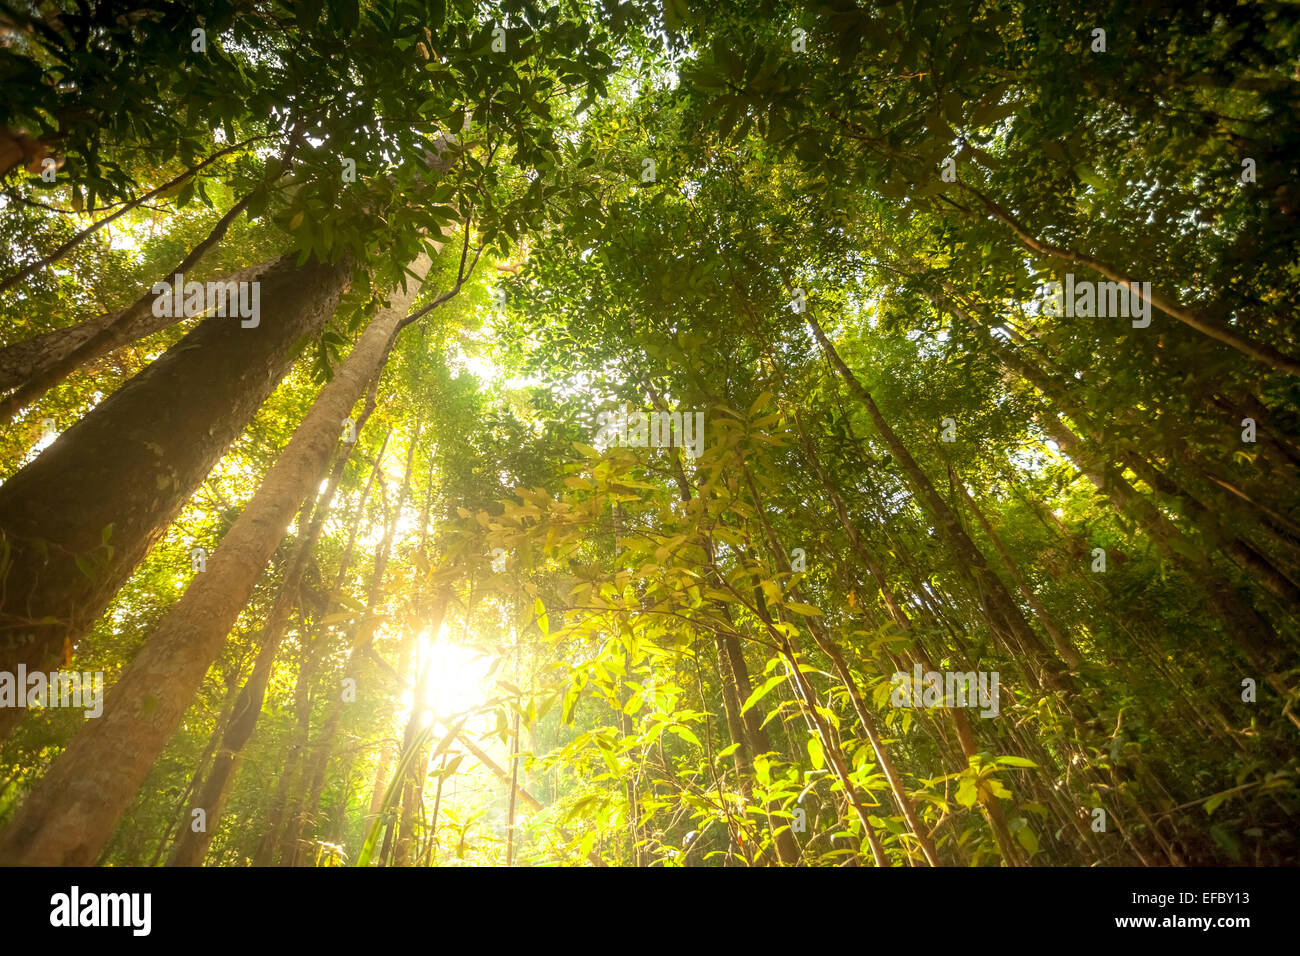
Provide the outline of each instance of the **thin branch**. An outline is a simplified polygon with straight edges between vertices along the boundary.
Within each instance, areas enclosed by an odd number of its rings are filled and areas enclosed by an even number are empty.
[[[248,139],[219,150],[199,164],[130,202],[114,213],[95,222],[62,244],[50,253],[0,281],[0,291],[8,290],[38,270],[59,260],[69,251],[90,236],[129,211],[141,205],[147,200],[194,176],[201,170],[221,157],[244,147],[253,142],[270,138],[271,134]]]

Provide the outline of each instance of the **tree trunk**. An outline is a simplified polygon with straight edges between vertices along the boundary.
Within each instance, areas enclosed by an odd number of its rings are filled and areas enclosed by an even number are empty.
[[[394,851],[393,866],[403,866],[408,861],[428,770],[428,752],[422,749],[422,757],[411,761],[410,770],[403,782],[400,828]],[[413,696],[413,706],[404,734],[403,752],[413,745],[421,730],[420,723],[426,711],[422,703],[426,698],[428,667],[422,679],[417,681]],[[427,630],[434,640],[441,627],[450,596],[445,590],[438,600]]]
[[[325,785],[331,748],[344,714],[344,700],[340,695],[335,697],[328,715],[321,729],[319,742],[311,761],[304,765],[303,778],[304,786],[296,814],[287,820],[281,866],[296,865],[302,831],[308,813],[316,813]],[[347,678],[356,680],[379,622],[376,612],[383,592],[383,584],[396,527],[409,490],[410,478],[409,454],[403,485],[393,510],[386,518],[384,535],[378,546],[368,590],[365,612],[352,637],[352,646],[344,668]],[[377,813],[384,792],[377,779],[371,802],[371,815]],[[386,755],[381,753],[379,773],[386,773],[387,763],[391,761],[391,750],[386,742]]]
[[[753,757],[771,752],[773,748],[759,712],[753,708],[742,713],[743,704],[752,692],[747,665],[739,639],[734,634],[714,632],[714,640],[717,651],[719,676],[722,687],[725,716],[732,742],[737,747],[733,752],[733,763],[742,794],[747,801],[752,796]],[[788,866],[798,866],[802,853],[790,827],[772,813],[775,805],[764,807],[779,862]],[[692,491],[679,456],[674,453],[671,457],[681,502],[690,502]],[[668,410],[648,379],[646,385],[656,406],[664,410]],[[705,544],[711,570],[715,560],[713,541],[707,540]],[[715,586],[723,587],[714,568],[709,572]]]
[[[198,833],[191,827],[183,828],[168,861],[167,866],[196,866],[202,863],[212,839],[242,752],[257,725],[275,657],[278,652],[292,609],[298,605],[302,579],[313,549],[319,537],[356,441],[343,445],[328,479],[326,488],[312,514],[308,517],[310,495],[303,506],[303,520],[311,519],[295,546],[274,604],[262,632],[259,651],[253,671],[240,693],[222,737],[220,749],[193,806],[206,811],[206,827]],[[369,404],[355,426],[355,434],[358,439],[373,406]]]
[[[0,862],[39,865],[83,865],[91,862],[109,837],[155,759],[179,724],[295,510],[311,491],[339,437],[341,425],[369,380],[378,373],[413,293],[394,295],[394,305],[370,323],[333,379],[326,385],[261,486],[211,558],[207,572],[197,577],[107,695],[102,718],[85,726],[30,795],[0,839]],[[232,333],[247,332],[235,326]]]
[[[1210,508],[1193,495],[1185,491],[1144,456],[1130,450],[1119,454],[1119,460],[1155,491],[1178,500],[1187,519],[1218,541],[1225,554],[1260,581],[1262,585],[1289,604],[1300,603],[1300,587],[1254,546],[1224,530]],[[949,302],[948,307],[987,341],[1004,366],[1034,386],[1059,411],[1070,417],[1096,444],[1101,444],[1104,436],[1081,406],[1070,397],[1063,384],[1033,362],[1018,354],[1015,349],[997,339],[984,325],[977,323],[959,306]],[[1249,519],[1259,528],[1272,529],[1253,516]]]
[[[794,419],[803,447],[832,503],[854,553],[863,564],[880,593],[890,617],[913,641],[913,652],[926,671],[935,671],[933,663],[913,632],[911,620],[895,595],[881,566],[875,556],[867,550],[850,518],[846,505],[818,456],[797,414]],[[1007,826],[996,796],[981,790],[980,803],[1003,858],[1008,866],[1020,866],[1022,861],[1021,855]],[[966,711],[957,708],[946,708],[947,712],[952,719],[963,755],[967,760],[980,754]]]
[[[48,670],[88,630],[288,370],[295,357],[295,344],[327,322],[351,269],[347,262],[328,265],[312,262],[300,269],[286,256],[262,276],[262,319],[256,328],[243,328],[238,318],[210,318],[78,422],[0,488],[0,532],[10,549],[0,606],[0,670],[14,671],[20,662],[32,670]],[[0,710],[0,739],[23,710]]]
[[[808,618],[805,622],[819,649],[828,657],[849,694],[852,704],[889,786],[895,802],[917,842],[927,863],[934,868],[941,865],[936,849],[924,825],[916,814],[915,807],[893,762],[874,718],[861,695],[860,689],[837,644],[823,626],[814,618]],[[763,529],[768,545],[780,571],[787,575],[791,574],[791,567],[787,556],[766,516],[766,511],[747,467],[742,466],[745,481],[755,508],[755,514]],[[797,586],[791,584],[788,592],[802,602],[803,598]]]
[[[1058,655],[1072,670],[1079,671],[1083,666],[1083,658],[1061,626],[1042,604],[1033,588],[1006,547],[1002,540],[959,478],[955,478],[953,483],[992,544],[1016,586],[1047,632]]]
[[[175,807],[171,821],[167,823],[148,866],[157,866],[167,846],[173,843],[173,829],[177,831],[189,822],[188,808],[190,796],[199,790],[207,773],[209,761],[219,745],[224,728],[236,702],[240,676],[239,672],[231,672],[226,681],[226,693],[221,710],[214,724],[214,729],[196,764],[196,768],[186,789]]]
[[[100,314],[73,325],[43,333],[0,349],[0,392],[20,389],[1,403],[0,420],[10,420],[19,408],[33,404],[69,373],[122,346],[139,340],[185,320],[182,316],[155,316],[152,309],[153,295],[147,294],[120,312]],[[253,281],[274,264],[274,259],[232,272],[212,281],[229,282]],[[159,281],[171,282],[174,271]],[[55,377],[53,370],[57,368],[61,370]]]
[[[504,784],[510,783],[510,774],[471,740],[468,734],[462,731],[456,731],[456,740],[460,743]],[[519,800],[537,812],[544,810],[543,805],[527,790],[521,786],[517,786],[516,790]],[[605,867],[604,863],[594,850],[588,854],[588,859],[595,867]],[[572,843],[572,837],[565,827],[557,825],[556,830],[564,841]],[[444,723],[450,732],[457,729]]]
[[[324,636],[319,634],[314,640],[304,640],[303,652],[295,687],[295,708],[296,729],[268,816],[267,827],[254,857],[254,866],[266,866],[274,862],[277,852],[282,850],[290,821],[296,821],[299,808],[296,800],[291,802],[289,796],[305,757],[310,735],[311,697],[311,684],[323,651]],[[348,522],[349,534],[322,618],[327,616],[338,607],[334,596],[342,591],[351,562],[360,525],[359,517],[369,499],[378,475],[390,434],[386,433],[375,458],[359,501],[356,519]],[[360,421],[367,421],[375,406],[377,380],[373,385]],[[318,620],[314,629],[319,632],[321,626]]]
[[[963,574],[969,577],[994,633],[1001,633],[1008,641],[1012,655],[1026,658],[1026,673],[1032,682],[1044,681],[1057,687],[1062,684],[1060,663],[1049,656],[1046,646],[1029,625],[1004,585],[991,570],[950,507],[941,497],[902,441],[885,420],[870,394],[843,361],[810,311],[805,316],[814,336],[853,394],[865,407],[882,439],[902,468],[915,492],[949,545]]]
[[[1097,465],[1088,463],[1088,456],[1081,451],[1082,441],[1061,422],[1049,415],[1039,418],[1045,431],[1093,484],[1108,497],[1117,512],[1130,515],[1172,564],[1201,584],[1207,599],[1227,634],[1250,664],[1262,672],[1265,682],[1285,699],[1290,690],[1279,672],[1285,654],[1276,642],[1267,640],[1275,634],[1258,614],[1235,594],[1230,583],[1214,569],[1208,555],[1204,555],[1149,501],[1137,492],[1112,464]],[[1300,718],[1288,712],[1289,718],[1300,727]]]
[[[1150,305],[1201,333],[1246,355],[1262,365],[1293,376],[1300,375],[1300,359],[1284,353],[1268,344],[1256,341],[1238,332],[1230,325],[1204,313],[1184,306],[1172,296],[1154,288],[1145,297]],[[1040,254],[1089,268],[1111,281],[1130,286],[1136,290],[1141,286],[1119,268],[1088,255],[1044,241],[1035,236],[1011,214],[982,193],[966,184],[962,184],[981,204],[988,215],[1005,225],[1025,247]]]

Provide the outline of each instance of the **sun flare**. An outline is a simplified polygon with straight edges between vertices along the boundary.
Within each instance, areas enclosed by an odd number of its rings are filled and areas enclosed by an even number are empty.
[[[418,638],[415,674],[422,675],[422,708],[425,712],[424,725],[436,717],[445,720],[458,716],[484,703],[487,697],[483,685],[491,668],[492,659],[481,651],[455,642],[447,638],[445,626],[435,638],[423,632]],[[401,701],[404,714],[409,714],[414,698],[414,692],[409,690],[403,693]]]

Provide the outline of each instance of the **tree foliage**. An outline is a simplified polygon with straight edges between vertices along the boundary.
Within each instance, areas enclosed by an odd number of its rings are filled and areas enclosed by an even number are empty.
[[[63,705],[14,709],[0,732],[0,862],[225,865],[1147,865],[1295,863],[1300,802],[1300,366],[1296,59],[1300,22],[1285,4],[816,2],[223,0],[192,4],[0,4],[0,375],[7,426],[0,440],[0,574],[36,594],[102,593],[105,605],[50,610],[9,594],[0,621],[6,664],[44,640],[63,669],[105,676],[104,713],[141,728],[138,774],[96,757],[97,718]],[[237,436],[158,491],[176,506],[148,530],[96,526],[75,507],[34,533],[22,517],[48,504],[40,463],[112,428],[136,451],[169,429],[167,408],[121,413],[123,396],[185,361],[198,378],[167,398],[199,406],[212,387],[192,346],[231,314],[158,315],[153,287],[180,271],[196,282],[293,280],[324,313],[313,323],[283,294],[259,319],[303,327],[247,422],[213,408],[210,421]],[[206,588],[227,601],[232,624],[189,682],[156,663]],[[110,806],[74,841],[49,833],[80,799],[58,784],[70,773],[98,781]],[[944,698],[944,678],[971,674],[984,697]],[[175,705],[178,727],[145,731]]]

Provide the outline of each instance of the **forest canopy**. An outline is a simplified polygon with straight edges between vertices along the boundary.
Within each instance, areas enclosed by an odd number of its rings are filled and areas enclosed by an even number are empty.
[[[970,0],[504,0],[0,0],[0,864],[51,866],[1172,866],[1300,863],[1300,124],[1300,18],[1290,3]]]

